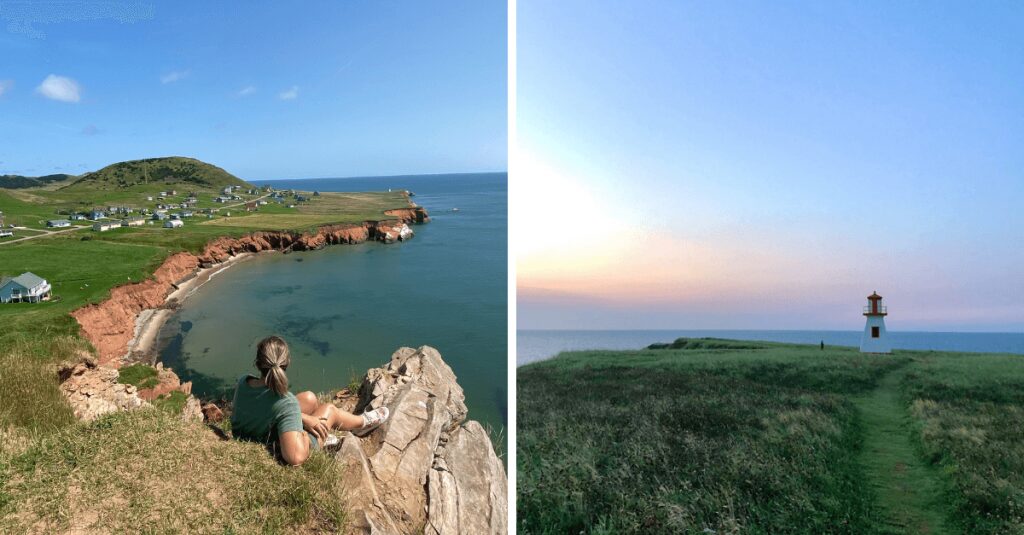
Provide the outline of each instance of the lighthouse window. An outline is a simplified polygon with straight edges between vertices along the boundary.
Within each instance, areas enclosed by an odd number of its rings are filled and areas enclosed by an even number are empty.
[[[874,338],[879,338],[880,336],[880,328],[877,326],[873,326],[871,329],[871,337]]]

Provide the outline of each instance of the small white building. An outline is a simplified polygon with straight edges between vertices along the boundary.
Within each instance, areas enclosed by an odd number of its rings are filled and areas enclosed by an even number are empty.
[[[66,220],[51,220],[47,222],[47,227],[56,228],[70,227],[71,225],[70,221]]]
[[[144,218],[129,218],[121,221],[121,227],[132,227],[141,226],[145,225],[146,221]]]
[[[164,228],[179,228],[184,226],[183,220],[178,219],[174,219],[172,220],[168,220],[164,222]]]
[[[92,230],[100,232],[104,232],[121,226],[120,222],[106,221],[101,221],[93,224]]]
[[[16,277],[3,277],[0,281],[0,302],[4,303],[23,302],[37,302],[49,299],[51,291],[51,285],[44,279],[30,272],[26,272]]]
[[[892,352],[891,344],[887,336],[884,319],[887,314],[887,307],[881,304],[883,298],[874,291],[868,298],[868,305],[864,307],[863,314],[867,319],[860,346],[860,352],[867,353],[887,354]]]

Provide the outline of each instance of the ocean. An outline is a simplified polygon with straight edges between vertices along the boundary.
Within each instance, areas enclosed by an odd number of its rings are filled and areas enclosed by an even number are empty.
[[[654,342],[670,342],[679,337],[709,337],[794,343],[817,344],[823,341],[827,345],[850,346],[859,347],[861,331],[796,331],[774,330],[624,330],[614,331],[560,330],[518,330],[517,335],[517,366],[553,357],[562,351],[594,349],[624,350],[641,349]],[[894,349],[901,349],[1024,354],[1024,333],[887,332]]]
[[[413,200],[428,209],[432,222],[414,226],[415,237],[407,242],[387,245],[376,243],[331,246],[318,251],[262,255],[237,264],[210,280],[170,318],[159,333],[159,357],[185,381],[193,381],[193,392],[202,397],[231,397],[236,379],[242,374],[256,371],[252,365],[258,340],[275,333],[287,340],[294,356],[287,372],[291,391],[328,391],[346,386],[354,375],[360,377],[368,368],[384,365],[398,347],[429,345],[437,348],[456,374],[465,394],[470,417],[501,431],[505,426],[507,413],[507,177],[505,173],[258,181],[275,187],[327,191],[380,191],[403,188],[417,193]]]

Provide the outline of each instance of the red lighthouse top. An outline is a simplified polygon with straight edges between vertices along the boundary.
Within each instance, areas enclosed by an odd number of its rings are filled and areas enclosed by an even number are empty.
[[[878,295],[877,292],[874,292],[866,298],[869,300],[869,305],[864,308],[864,316],[883,316],[887,315],[887,307],[881,305],[882,296]]]

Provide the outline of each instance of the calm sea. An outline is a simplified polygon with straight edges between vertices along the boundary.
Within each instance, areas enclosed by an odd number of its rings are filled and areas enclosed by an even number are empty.
[[[466,395],[470,417],[502,430],[507,412],[507,179],[506,173],[303,180],[263,181],[276,187],[328,191],[382,191],[390,188],[411,190],[417,194],[413,200],[428,209],[433,222],[413,227],[417,235],[408,242],[390,245],[374,243],[328,247],[319,251],[261,255],[233,266],[207,283],[167,322],[160,335],[160,356],[201,396],[231,396],[238,375],[251,371],[257,341],[272,333],[287,339],[294,357],[288,375],[293,393],[302,390],[327,391],[348,385],[350,377],[385,363],[399,346],[435,346],[455,372]]]
[[[614,350],[641,349],[654,342],[670,342],[679,337],[710,337],[795,343],[818,344],[823,341],[826,345],[859,346],[861,331],[686,330],[590,331],[519,330],[517,334],[517,366],[556,356],[560,351],[594,349],[609,349]],[[888,331],[894,348],[905,349],[974,352],[991,352],[1024,354],[1024,333],[958,333],[936,332],[898,332]]]

